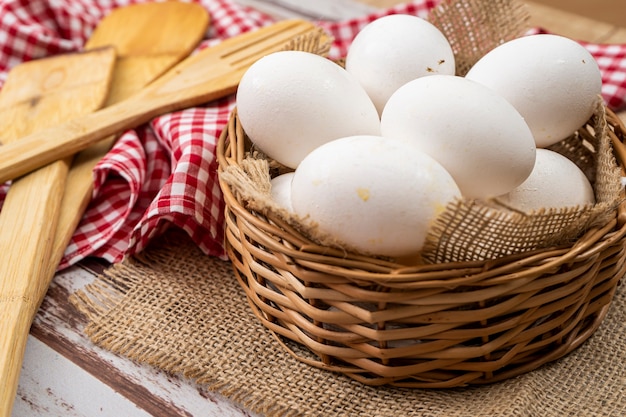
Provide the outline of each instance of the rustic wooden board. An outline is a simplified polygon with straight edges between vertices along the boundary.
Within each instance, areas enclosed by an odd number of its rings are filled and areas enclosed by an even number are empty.
[[[91,282],[104,265],[93,261],[87,261],[58,274],[52,284],[33,325],[28,344],[13,416],[57,416],[61,415],[94,416],[93,407],[94,403],[100,407],[97,415],[138,416],[176,416],[180,415],[233,416],[251,415],[215,393],[207,393],[187,380],[163,373],[151,367],[137,364],[94,346],[82,332],[85,321],[68,302],[68,295]],[[64,413],[57,414],[60,409]]]
[[[205,392],[187,380],[164,374],[150,367],[139,365],[93,346],[82,332],[84,321],[67,301],[67,296],[93,280],[95,275],[102,270],[104,264],[92,261],[86,261],[57,275],[39,312],[32,329],[12,417],[91,416],[217,416],[236,417],[253,415],[227,399],[213,393]],[[400,3],[400,0],[361,0],[357,2],[345,0],[319,0],[307,3],[307,11],[294,10],[293,5],[303,3],[295,0],[240,0],[242,4],[251,5],[282,18],[297,17],[335,16],[342,18],[359,15],[373,6],[388,6]],[[590,41],[605,39],[614,42],[626,42],[626,31],[610,24],[604,24],[575,15],[544,7],[541,1],[535,1],[530,5],[542,13],[533,17],[535,23],[562,33],[567,30],[571,36]],[[615,12],[626,16],[626,3],[622,4],[624,10]],[[363,4],[370,6],[364,9]]]

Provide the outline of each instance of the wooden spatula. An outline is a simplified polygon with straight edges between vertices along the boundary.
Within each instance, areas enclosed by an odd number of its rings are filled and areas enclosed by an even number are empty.
[[[40,294],[46,290],[38,279],[44,271],[50,253],[52,237],[57,225],[56,214],[59,209],[64,183],[56,183],[55,178],[65,176],[69,164],[55,163],[40,169],[35,174],[16,181],[10,188],[0,215],[0,380],[2,384],[0,391],[0,416],[10,416],[28,333],[34,315],[39,305]],[[10,72],[0,94],[0,141],[5,144],[13,143],[24,135],[68,120],[99,108],[105,102],[115,59],[115,52],[112,46],[78,54],[70,54],[32,61],[19,65]],[[46,186],[42,188],[33,186],[31,177],[41,178]],[[47,240],[38,237],[47,236]]]
[[[100,139],[139,125],[161,114],[204,103],[235,92],[241,76],[251,64],[266,54],[283,49],[292,39],[317,31],[313,23],[301,20],[287,20],[228,39],[214,47],[203,50],[185,60],[137,94],[126,100],[70,122],[23,138],[18,142],[0,147],[0,182],[18,177],[51,162],[79,152]]]
[[[118,8],[101,21],[86,44],[86,48],[91,49],[106,45],[114,45],[118,54],[118,58],[113,74],[113,83],[105,107],[118,103],[136,93],[190,54],[200,42],[208,27],[210,18],[207,12],[198,4],[174,2],[146,3]],[[117,138],[114,134],[76,155],[66,180],[65,192],[62,200],[59,221],[54,239],[47,275],[48,282],[52,278],[70,240],[91,198],[93,187],[92,170],[111,148]]]

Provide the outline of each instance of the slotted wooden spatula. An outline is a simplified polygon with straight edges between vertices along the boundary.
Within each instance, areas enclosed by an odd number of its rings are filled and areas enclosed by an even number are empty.
[[[70,122],[23,138],[18,142],[0,147],[0,182],[18,177],[51,162],[79,152],[100,139],[139,125],[161,114],[205,103],[235,92],[242,75],[252,63],[265,55],[283,49],[292,39],[318,30],[313,23],[297,19],[284,21],[228,39],[214,47],[205,49],[188,58],[137,94],[126,100]]]
[[[37,170],[35,175],[43,180],[45,187],[33,187],[28,176],[11,185],[0,214],[0,379],[2,387],[0,391],[0,416],[10,416],[28,333],[34,315],[39,305],[39,295],[47,289],[37,279],[44,271],[50,253],[52,237],[57,225],[56,214],[59,209],[64,183],[57,183],[54,179],[67,173],[68,165],[63,163],[55,163]],[[64,55],[27,62],[12,69],[0,93],[0,141],[5,144],[15,143],[21,136],[65,121],[84,113],[95,110],[103,104],[107,94],[115,58],[114,48],[102,48],[91,52]],[[47,235],[47,240],[38,238]]]
[[[171,1],[170,2],[137,4],[116,9],[100,22],[86,44],[86,48],[91,49],[107,45],[114,45],[118,55],[113,74],[113,81],[105,107],[121,102],[140,90],[190,54],[202,39],[210,23],[210,17],[203,7],[197,4]],[[65,191],[61,204],[60,215],[51,255],[48,264],[47,281],[52,278],[68,244],[91,198],[93,187],[92,171],[95,166],[108,152],[116,140],[117,135],[111,135],[76,155],[66,179]]]

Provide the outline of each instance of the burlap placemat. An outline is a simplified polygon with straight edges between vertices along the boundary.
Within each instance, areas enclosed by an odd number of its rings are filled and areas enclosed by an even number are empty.
[[[255,412],[271,416],[444,416],[448,417],[503,416],[545,417],[582,416],[626,416],[626,294],[620,286],[606,319],[594,335],[577,350],[558,361],[516,378],[492,385],[448,390],[418,390],[365,386],[345,376],[313,368],[298,361],[287,353],[253,315],[231,269],[231,264],[202,254],[185,235],[174,231],[169,233],[142,254],[110,268],[90,286],[72,296],[72,302],[90,318],[85,331],[95,343],[106,349],[175,374],[179,374],[226,396]]]

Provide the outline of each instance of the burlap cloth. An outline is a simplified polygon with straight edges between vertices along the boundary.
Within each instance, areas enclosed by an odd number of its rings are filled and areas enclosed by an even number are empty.
[[[90,286],[72,296],[72,302],[89,317],[90,322],[85,331],[95,343],[109,350],[174,374],[179,374],[244,405],[247,409],[269,416],[515,416],[610,416],[621,417],[626,415],[626,293],[619,287],[609,313],[600,327],[582,346],[564,358],[516,378],[491,385],[443,390],[417,390],[366,386],[347,377],[311,367],[298,361],[287,353],[253,315],[231,269],[231,264],[203,254],[184,234],[172,231],[145,252],[112,267]]]

